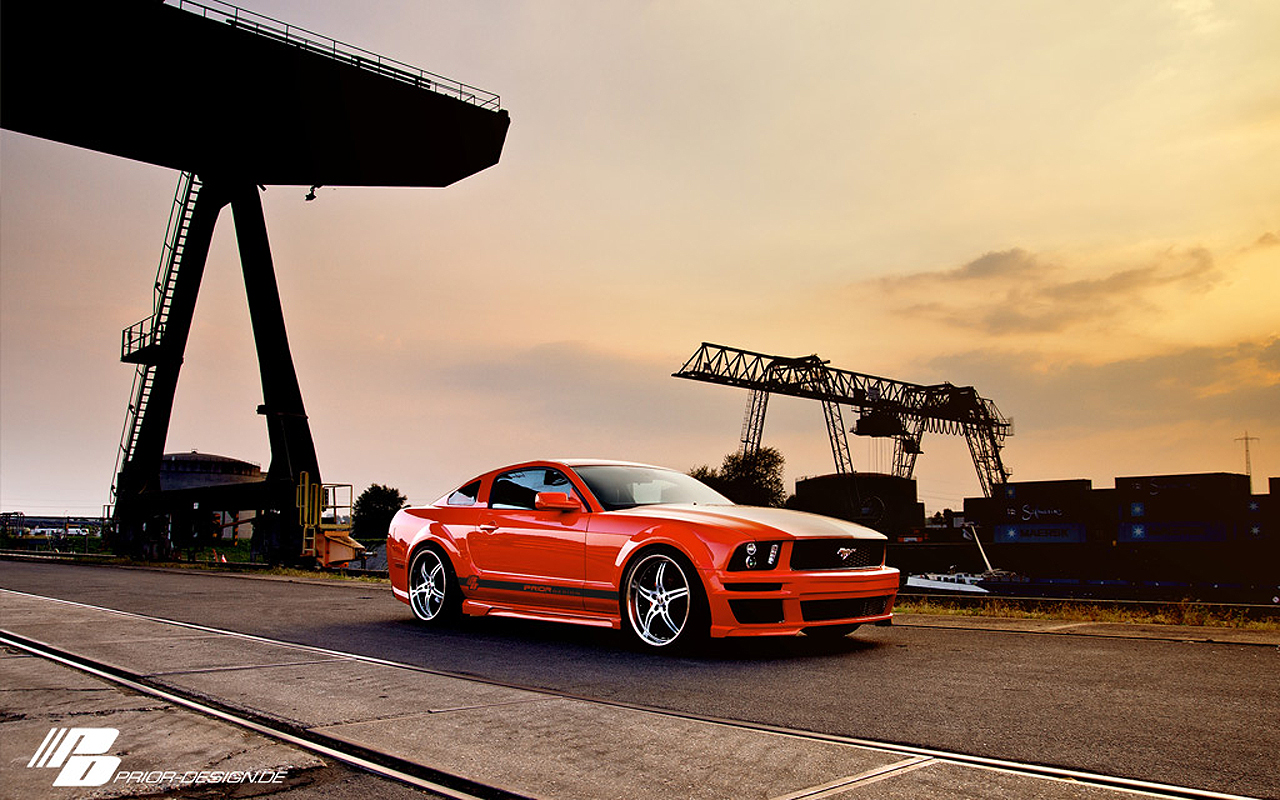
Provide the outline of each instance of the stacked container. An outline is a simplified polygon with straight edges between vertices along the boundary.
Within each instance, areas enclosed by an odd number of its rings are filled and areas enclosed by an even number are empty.
[[[998,543],[1037,543],[1041,544],[1084,543],[1090,539],[1089,532],[1098,522],[1098,513],[1093,501],[1091,481],[1085,479],[1008,483],[996,487],[997,518],[993,520],[993,540]]]
[[[1170,542],[1221,542],[1239,538],[1245,527],[1245,520],[1251,499],[1250,479],[1246,475],[1220,473],[1116,478],[1120,516],[1116,540],[1121,543]]]

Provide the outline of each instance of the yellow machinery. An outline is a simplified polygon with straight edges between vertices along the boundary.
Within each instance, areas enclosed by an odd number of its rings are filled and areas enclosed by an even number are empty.
[[[349,484],[324,484],[311,482],[309,473],[301,472],[297,491],[297,504],[303,536],[301,554],[305,558],[315,558],[320,567],[345,566],[366,549],[352,537],[353,486]]]

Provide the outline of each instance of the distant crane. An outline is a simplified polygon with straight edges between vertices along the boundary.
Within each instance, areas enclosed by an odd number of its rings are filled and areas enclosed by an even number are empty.
[[[821,401],[837,473],[850,474],[854,472],[841,406],[852,406],[860,416],[851,431],[860,436],[889,437],[895,439],[894,476],[911,479],[924,432],[965,435],[985,497],[991,497],[995,486],[1006,483],[1011,475],[1000,457],[1004,439],[1012,433],[1012,421],[1002,416],[993,402],[979,396],[974,388],[949,384],[920,385],[838,369],[816,355],[795,358],[769,355],[704,342],[673,377],[751,389],[741,436],[743,454],[751,454],[760,448],[769,394],[779,394]]]

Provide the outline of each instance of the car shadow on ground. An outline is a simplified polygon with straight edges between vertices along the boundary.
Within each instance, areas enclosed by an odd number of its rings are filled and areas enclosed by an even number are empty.
[[[739,662],[761,663],[854,656],[880,650],[888,645],[878,637],[867,636],[875,628],[865,627],[842,638],[820,638],[801,635],[707,639],[695,646],[672,652],[640,646],[619,631],[554,623],[500,618],[465,618],[444,627],[430,628],[407,616],[390,624],[412,664],[425,654],[433,668],[447,669],[447,665],[470,668],[499,661],[503,665],[526,662],[540,673],[570,664],[580,671],[585,662],[612,666],[623,660],[641,666],[675,661],[712,664]]]

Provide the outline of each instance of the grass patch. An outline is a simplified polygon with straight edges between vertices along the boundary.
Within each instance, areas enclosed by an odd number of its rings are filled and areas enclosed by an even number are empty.
[[[246,566],[208,561],[153,562],[122,559],[110,563],[130,566],[175,568],[227,573],[245,574],[304,579],[316,579],[350,581],[373,583],[390,583],[387,578],[368,575],[350,575],[338,570],[326,570],[291,567]]]
[[[8,552],[15,557],[29,555],[35,557],[47,557],[69,562],[78,562],[96,565],[183,570],[269,576],[302,579],[316,579],[350,581],[378,584],[389,584],[389,579],[378,575],[348,574],[341,570],[327,570],[292,567],[271,567],[260,563],[238,562],[228,559],[228,563],[212,560],[211,553],[196,551],[195,560],[155,561],[105,554],[88,554],[51,551],[24,550]]]
[[[1208,604],[1196,602],[1101,602],[1062,600],[970,599],[958,602],[949,599],[923,596],[900,597],[895,604],[894,612],[966,617],[991,617],[1017,619],[1134,624],[1219,627],[1246,630],[1280,632],[1280,621],[1277,617],[1277,609]]]
[[[254,570],[253,574],[298,578],[337,580],[382,584],[389,584],[389,578],[366,575],[350,575],[337,571],[327,571],[280,567],[270,568],[271,569]]]

